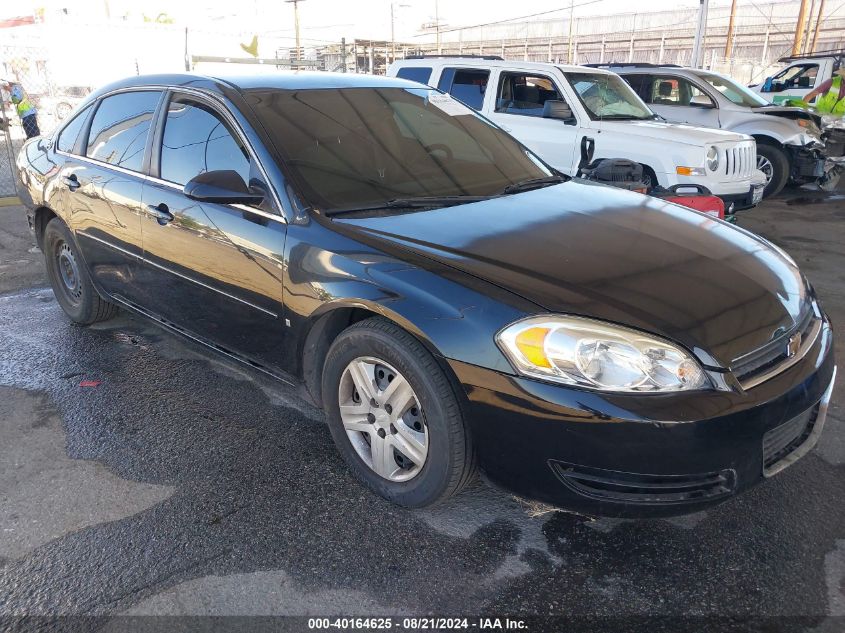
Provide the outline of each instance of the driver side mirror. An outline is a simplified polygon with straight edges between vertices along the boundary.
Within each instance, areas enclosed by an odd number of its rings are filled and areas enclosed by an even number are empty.
[[[199,174],[185,184],[183,191],[184,195],[193,200],[212,203],[256,205],[264,199],[264,195],[251,191],[238,172],[231,170],[213,170]]]
[[[710,99],[710,98],[705,95],[694,95],[691,99],[688,106],[700,108],[711,109],[715,108],[715,106]]]
[[[572,110],[564,100],[548,100],[544,102],[542,117],[547,118],[562,120],[570,123],[574,121],[574,116]]]

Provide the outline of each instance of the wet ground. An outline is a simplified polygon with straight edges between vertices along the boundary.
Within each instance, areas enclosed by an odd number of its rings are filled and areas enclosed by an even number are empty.
[[[672,520],[638,521],[595,519],[559,512],[540,513],[481,482],[446,505],[422,512],[399,509],[364,491],[345,470],[319,414],[286,389],[126,314],[98,327],[82,328],[69,324],[46,287],[40,253],[33,252],[21,209],[0,209],[0,616],[49,615],[463,614],[601,616],[693,616],[696,630],[717,628],[708,615],[750,616],[770,630],[842,631],[845,625],[845,380],[840,380],[822,440],[812,453],[764,485],[710,511]],[[833,318],[841,348],[845,335],[845,204],[843,195],[794,191],[742,216],[740,224],[777,242],[801,264]],[[615,630],[631,630],[636,620],[621,620]]]

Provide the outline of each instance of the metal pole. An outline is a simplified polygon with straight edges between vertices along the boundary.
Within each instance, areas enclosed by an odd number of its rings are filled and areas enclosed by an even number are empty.
[[[818,12],[816,22],[810,53],[815,53],[819,32],[824,10],[825,0],[820,0],[820,3]]]
[[[661,36],[661,41],[658,56],[658,62],[659,64],[663,62],[663,59],[665,47],[665,34]]]
[[[353,40],[353,46],[354,68],[354,74],[358,74],[359,70],[358,69],[358,57],[357,38]]]
[[[395,41],[394,6],[394,2],[391,1],[390,6],[390,12],[391,34],[391,48],[392,60],[394,63],[396,58]]]
[[[735,18],[737,0],[732,0],[728,28],[726,36],[724,55],[726,59],[731,57],[733,45],[734,24]]]
[[[808,0],[801,0],[801,3],[795,30],[792,49],[792,55],[796,55],[800,54],[802,43],[802,38],[805,20],[806,22]]]
[[[690,66],[695,67],[700,67],[702,59],[704,42],[706,38],[706,30],[709,4],[709,0],[699,0],[700,4],[699,9],[698,24],[695,36],[690,62]]]
[[[191,59],[189,55],[188,42],[188,27],[185,27],[184,52],[184,56],[185,70],[189,73],[191,70]]]
[[[573,17],[574,11],[574,0],[570,3],[569,30],[569,39],[568,44],[567,63],[571,65],[573,62],[573,31],[574,21]]]
[[[346,55],[346,41],[344,36],[341,41],[341,54],[342,68],[341,72],[345,73],[347,72]]]
[[[638,15],[634,14],[633,19],[632,29],[631,33],[629,50],[628,63],[631,63],[633,60],[635,40],[636,24],[636,19]]]
[[[813,17],[815,10],[815,0],[811,0],[810,8],[808,16],[802,49],[803,54],[807,52],[807,49],[810,44],[810,30],[812,23]]]

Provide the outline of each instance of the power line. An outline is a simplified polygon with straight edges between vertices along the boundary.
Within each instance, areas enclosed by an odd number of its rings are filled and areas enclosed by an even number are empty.
[[[440,34],[471,29],[517,21],[563,11],[568,11],[572,9],[594,4],[605,1],[606,0],[589,0],[578,4],[572,4],[568,6],[556,9],[494,21],[472,25],[468,25],[446,29],[441,29]],[[413,37],[420,37],[430,35],[430,33],[421,33]]]

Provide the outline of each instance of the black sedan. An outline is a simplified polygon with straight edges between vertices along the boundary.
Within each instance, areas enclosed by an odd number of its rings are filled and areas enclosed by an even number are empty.
[[[186,75],[135,77],[93,93],[55,134],[28,142],[17,159],[30,225],[43,252],[55,297],[72,321],[85,325],[110,318],[121,306],[290,384],[298,384],[325,412],[333,438],[356,477],[377,493],[405,507],[427,506],[460,491],[479,468],[493,481],[526,497],[589,513],[626,516],[679,514],[714,504],[775,474],[812,448],[821,432],[835,375],[831,329],[812,289],[788,255],[759,237],[706,216],[640,195],[589,183],[568,180],[475,111],[436,90],[399,79],[322,73],[223,79]]]

